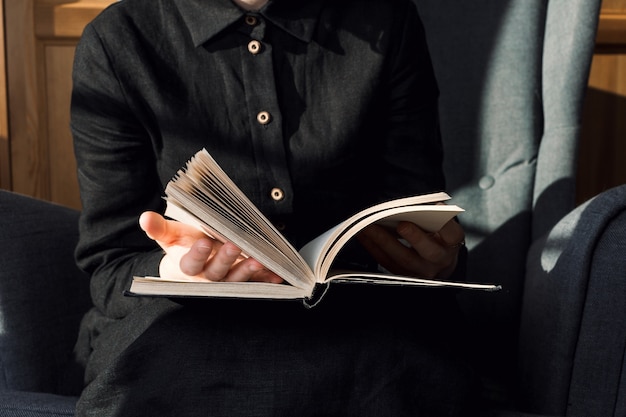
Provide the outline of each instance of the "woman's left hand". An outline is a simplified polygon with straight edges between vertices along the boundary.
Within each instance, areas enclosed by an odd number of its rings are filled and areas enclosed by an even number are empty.
[[[455,220],[450,220],[438,233],[428,233],[411,222],[399,222],[395,233],[379,225],[370,225],[358,234],[358,240],[380,265],[394,274],[413,276],[432,279],[437,278],[445,279],[452,275],[457,265],[460,247],[464,244],[464,231],[461,225]],[[402,242],[398,239],[403,239],[406,243]]]

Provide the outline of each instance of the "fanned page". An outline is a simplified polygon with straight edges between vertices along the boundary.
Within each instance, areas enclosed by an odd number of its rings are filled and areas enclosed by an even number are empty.
[[[296,287],[312,291],[316,281],[312,271],[296,250],[242,192],[221,168],[206,150],[201,150],[190,160],[185,169],[181,169],[166,187],[167,216],[185,223],[200,226],[203,231],[219,240],[233,242],[248,256],[252,257]]]

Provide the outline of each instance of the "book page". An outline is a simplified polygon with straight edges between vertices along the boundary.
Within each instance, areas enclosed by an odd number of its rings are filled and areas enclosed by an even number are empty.
[[[437,192],[428,194],[397,199],[383,202],[367,208],[353,215],[346,220],[325,232],[303,246],[299,252],[310,267],[315,271],[317,263],[320,262],[341,233],[350,227],[356,222],[374,213],[394,208],[406,206],[431,205],[449,200],[450,196],[444,192]],[[322,277],[316,275],[318,283]]]
[[[399,221],[410,221],[429,232],[437,232],[446,223],[464,210],[454,205],[438,205],[428,204],[423,205],[394,207],[379,211],[374,211],[363,217],[354,216],[305,245],[300,251],[301,256],[312,266],[318,283],[324,281],[336,256],[349,240],[353,238],[357,233],[370,224],[377,223],[394,229]]]
[[[223,282],[170,280],[158,277],[134,277],[129,292],[134,295],[149,296],[188,297],[224,297],[247,298],[292,299],[302,299],[310,295],[308,290],[301,289],[287,284],[278,284],[259,282]]]
[[[379,273],[364,273],[356,271],[354,272],[340,272],[332,275],[327,278],[327,282],[362,283],[385,285],[401,285],[427,287],[435,287],[456,288],[471,289],[487,291],[497,291],[501,290],[501,285],[465,282],[459,282],[440,280],[427,279],[407,276],[390,275]]]

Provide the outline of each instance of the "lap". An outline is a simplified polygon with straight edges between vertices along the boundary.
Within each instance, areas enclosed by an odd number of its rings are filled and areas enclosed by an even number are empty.
[[[109,328],[98,339],[91,360],[93,379],[86,388],[79,403],[79,416],[97,415],[262,416],[356,415],[360,416],[457,415],[453,408],[463,409],[471,395],[471,373],[427,323],[433,318],[421,320],[419,313],[409,319],[386,315],[374,308],[362,306],[355,311],[343,309],[332,299],[311,310],[292,302],[214,300],[179,304],[160,299]]]

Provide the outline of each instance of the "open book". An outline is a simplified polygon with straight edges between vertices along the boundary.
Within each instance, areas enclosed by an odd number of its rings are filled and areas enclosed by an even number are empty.
[[[362,282],[389,285],[405,285],[431,287],[453,287],[486,290],[499,290],[498,286],[488,284],[452,282],[394,275],[383,272],[335,271],[331,269],[334,260],[346,243],[365,227],[373,223],[394,227],[400,221],[410,221],[430,232],[436,232],[447,222],[464,210],[454,205],[436,205],[451,198],[443,192],[399,199],[378,204],[355,214],[310,242],[298,251],[256,207],[233,182],[206,150],[200,150],[176,175],[166,186],[166,216],[196,227],[211,237],[223,241],[231,241],[239,247],[245,255],[255,259],[285,280],[283,284],[256,282],[207,282],[171,280],[166,277],[134,277],[129,291],[130,295],[150,295],[196,297],[225,297],[291,299],[311,299],[317,287],[332,282]]]

